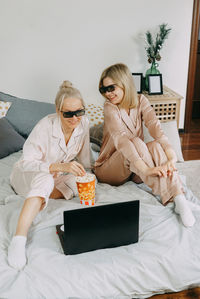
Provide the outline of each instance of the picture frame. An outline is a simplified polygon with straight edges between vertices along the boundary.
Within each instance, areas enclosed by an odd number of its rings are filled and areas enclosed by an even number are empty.
[[[134,81],[137,93],[142,93],[143,85],[143,73],[132,73],[132,74]]]
[[[151,95],[156,95],[163,94],[163,87],[162,78],[162,74],[151,74],[149,75],[148,76],[148,94]]]

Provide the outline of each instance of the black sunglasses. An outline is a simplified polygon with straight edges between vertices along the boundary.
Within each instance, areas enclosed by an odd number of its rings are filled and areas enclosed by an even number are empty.
[[[80,109],[82,110],[70,111],[59,111],[62,112],[64,118],[73,118],[73,116],[79,117],[85,115],[85,109]]]
[[[113,92],[115,90],[116,86],[116,84],[114,84],[107,86],[103,86],[99,88],[99,90],[101,94],[105,94],[107,92]]]

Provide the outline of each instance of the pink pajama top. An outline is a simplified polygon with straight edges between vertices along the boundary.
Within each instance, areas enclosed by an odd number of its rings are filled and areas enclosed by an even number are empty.
[[[101,166],[104,162],[110,158],[113,153],[117,150],[129,161],[134,164],[134,162],[141,159],[134,145],[131,141],[133,138],[138,137],[144,140],[143,129],[142,121],[145,125],[147,127],[150,134],[156,141],[160,143],[163,149],[165,150],[171,146],[168,141],[168,139],[161,128],[160,121],[158,120],[154,110],[151,106],[147,98],[143,95],[139,95],[138,104],[137,108],[130,109],[130,114],[129,116],[125,109],[122,109],[107,100],[104,105],[104,123],[103,142],[101,148],[99,157],[95,163],[95,167]]]
[[[89,122],[86,116],[82,116],[81,121],[77,127],[74,130],[67,145],[66,146],[64,135],[61,128],[61,123],[60,119],[57,114],[52,114],[47,116],[39,121],[30,134],[24,145],[22,157],[16,162],[15,167],[16,167],[23,172],[44,172],[49,173],[49,167],[52,163],[59,162],[69,162],[75,159],[79,162],[86,168],[91,168],[90,154],[89,133]]]

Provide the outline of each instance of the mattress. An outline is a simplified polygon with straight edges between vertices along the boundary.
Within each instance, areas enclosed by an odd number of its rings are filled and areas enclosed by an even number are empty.
[[[164,207],[160,202],[159,198],[152,195],[151,190],[143,184],[137,185],[132,182],[128,182],[122,186],[112,187],[106,184],[97,184],[96,205],[100,205],[117,202],[133,200],[140,200],[140,210],[139,243],[110,249],[105,249],[69,256],[64,255],[56,230],[56,225],[63,223],[63,211],[81,207],[78,196],[68,201],[62,199],[58,200],[50,199],[48,207],[37,216],[28,234],[27,251],[28,262],[23,270],[17,271],[9,266],[7,260],[7,250],[11,239],[15,231],[17,222],[24,200],[25,199],[15,194],[9,183],[9,175],[13,165],[19,158],[22,152],[18,152],[0,160],[0,298],[27,298],[36,299],[45,298],[49,299],[78,298],[148,298],[153,295],[179,291],[190,288],[200,286],[200,205],[199,201],[200,195],[199,187],[200,183],[200,161],[189,161],[177,164],[186,193],[187,198],[197,221],[191,229],[183,226],[178,215],[174,214],[174,207],[173,202]]]

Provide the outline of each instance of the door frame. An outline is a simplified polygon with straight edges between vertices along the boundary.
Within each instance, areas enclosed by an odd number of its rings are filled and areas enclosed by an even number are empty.
[[[186,96],[185,117],[184,130],[187,134],[188,133],[190,132],[190,128],[192,117],[192,109],[194,90],[195,77],[196,65],[197,57],[198,41],[198,37],[200,18],[200,0],[194,0],[193,3],[193,11],[192,26],[191,33],[190,48],[189,65],[188,74],[187,89]]]

